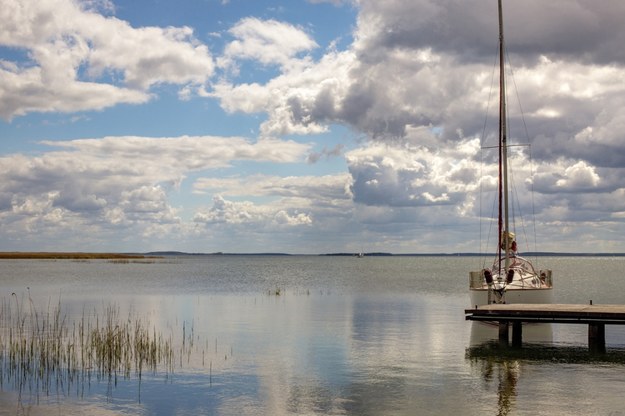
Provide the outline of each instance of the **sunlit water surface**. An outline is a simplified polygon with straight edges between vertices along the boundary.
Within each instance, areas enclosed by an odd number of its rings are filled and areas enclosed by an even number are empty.
[[[620,327],[607,327],[608,354],[596,357],[586,352],[587,327],[560,325],[535,329],[539,346],[528,345],[521,351],[508,351],[487,342],[497,337],[496,329],[465,321],[463,312],[468,306],[468,271],[481,268],[480,259],[469,257],[367,257],[363,258],[303,256],[189,256],[144,262],[0,260],[0,297],[5,311],[14,304],[43,315],[59,307],[70,331],[86,316],[103,318],[108,307],[117,311],[121,319],[142,319],[157,334],[173,341],[173,363],[148,372],[100,376],[84,368],[79,378],[56,375],[43,390],[38,377],[17,382],[8,370],[6,355],[1,367],[0,414],[187,415],[262,415],[317,414],[384,415],[586,414],[609,415],[625,414],[625,331]],[[554,269],[554,299],[560,303],[625,303],[625,258],[539,258],[539,267]],[[532,338],[532,329],[523,333]]]

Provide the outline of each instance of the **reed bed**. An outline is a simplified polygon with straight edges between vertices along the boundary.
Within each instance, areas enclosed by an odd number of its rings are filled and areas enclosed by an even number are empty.
[[[148,257],[140,254],[108,253],[71,252],[0,252],[0,259],[75,259],[91,260],[100,259],[136,259],[153,258],[152,256]]]
[[[93,378],[117,383],[118,377],[140,379],[145,372],[171,374],[174,370],[174,364],[178,356],[187,358],[198,349],[193,347],[194,334],[183,323],[182,345],[174,344],[173,333],[166,338],[147,320],[130,313],[123,317],[118,306],[109,305],[98,311],[83,312],[82,316],[70,321],[64,313],[60,302],[42,311],[36,309],[31,299],[12,294],[9,298],[2,298],[0,305],[0,389],[11,388],[19,392],[28,391],[33,394],[67,391],[73,386],[80,390],[79,384],[90,383]],[[206,351],[201,351],[203,358]]]

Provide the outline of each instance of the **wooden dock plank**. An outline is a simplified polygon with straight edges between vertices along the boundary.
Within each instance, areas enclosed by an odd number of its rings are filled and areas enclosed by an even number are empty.
[[[504,317],[531,318],[560,319],[573,320],[578,319],[583,320],[587,319],[612,321],[610,322],[614,324],[620,323],[625,324],[625,305],[597,305],[575,304],[491,304],[465,310],[468,319],[473,319],[480,320],[486,317]]]
[[[467,320],[480,321],[499,321],[500,341],[507,342],[508,326],[511,322],[513,326],[513,345],[520,346],[522,334],[522,323],[541,323],[588,324],[588,336],[589,346],[592,351],[605,352],[605,325],[625,325],[625,305],[562,304],[489,304],[465,310],[465,316]]]

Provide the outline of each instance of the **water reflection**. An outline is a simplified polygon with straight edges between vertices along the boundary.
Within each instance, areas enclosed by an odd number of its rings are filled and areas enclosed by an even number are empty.
[[[484,399],[497,403],[495,414],[506,415],[524,411],[531,414],[538,410],[551,414],[557,414],[547,408],[544,401],[534,401],[534,397],[548,396],[559,396],[566,391],[566,398],[578,395],[591,397],[607,394],[603,391],[590,393],[585,389],[597,390],[594,386],[584,385],[581,378],[590,378],[590,372],[600,372],[625,364],[625,349],[618,347],[611,347],[607,353],[594,353],[584,345],[565,345],[552,343],[552,325],[546,324],[524,326],[523,331],[524,342],[522,347],[514,347],[498,341],[498,326],[473,322],[469,347],[465,351],[465,356],[474,372],[478,374],[483,384],[481,388]],[[579,411],[573,402],[555,402],[548,405],[556,410],[558,414],[568,414]],[[578,381],[567,378],[554,380],[554,375],[576,368],[573,377],[580,377]],[[618,410],[613,399],[608,400],[602,399],[599,407]],[[579,381],[580,391],[576,393],[570,386],[577,386]]]
[[[517,395],[517,384],[520,376],[522,365],[517,358],[505,356],[509,352],[519,351],[523,349],[508,346],[507,342],[502,343],[499,339],[499,330],[497,322],[471,322],[471,329],[470,346],[467,350],[467,358],[471,360],[472,366],[477,366],[484,382],[486,390],[492,390],[493,384],[497,393],[497,416],[506,416],[513,410]],[[523,341],[526,345],[546,345],[553,340],[552,328],[550,324],[523,325]],[[510,338],[511,328],[509,328],[508,341]]]
[[[513,405],[517,395],[516,389],[520,371],[520,363],[515,360],[499,360],[493,357],[489,357],[481,360],[475,360],[474,364],[478,366],[487,388],[496,383],[497,399],[497,415],[500,416],[508,415],[513,409]]]
[[[148,330],[149,340],[163,340],[169,351],[167,360],[142,372],[132,366],[136,357],[131,355],[123,359],[121,369],[99,373],[88,365],[77,372],[68,372],[66,368],[51,374],[58,388],[41,391],[37,376],[24,373],[18,387],[9,371],[2,372],[3,388],[18,394],[2,393],[2,400],[15,400],[22,407],[45,409],[49,405],[69,406],[68,415],[87,403],[93,408],[112,409],[119,414],[171,414],[175,413],[256,414],[286,415],[291,414],[411,414],[420,406],[443,408],[452,413],[461,412],[463,405],[449,393],[462,390],[464,337],[447,336],[466,327],[458,305],[449,307],[459,300],[405,295],[370,295],[346,296],[295,294],[286,292],[278,296],[265,293],[254,296],[226,295],[212,296],[115,296],[113,314],[105,312],[111,307],[100,298],[63,299],[58,321],[64,322],[65,349],[80,337],[82,328],[102,327],[106,317],[116,317],[106,334],[132,336],[135,326],[124,329],[127,322]],[[37,306],[36,316],[47,316],[50,299],[33,299],[32,304]],[[32,312],[29,305],[20,315],[31,323]],[[31,304],[29,294],[20,297],[20,307]],[[80,358],[80,349],[71,349]],[[4,360],[4,369],[13,365]]]
[[[546,344],[531,344],[525,345],[521,348],[510,347],[501,344],[495,341],[491,341],[483,344],[467,348],[466,353],[466,358],[474,360],[518,360],[540,364],[540,363],[559,364],[625,364],[625,349],[621,347],[613,348],[606,352],[594,352],[583,346],[569,346]]]
[[[22,394],[5,378],[0,390],[0,409],[16,409],[15,413],[42,414],[151,414],[283,415],[302,414],[375,415],[449,414],[478,415],[502,413],[537,414],[609,413],[623,410],[621,392],[625,390],[621,364],[587,365],[580,361],[566,361],[556,352],[546,358],[514,356],[530,350],[528,329],[524,331],[525,346],[520,350],[505,352],[477,341],[467,350],[468,339],[478,339],[463,314],[467,301],[464,275],[473,259],[341,259],[304,256],[289,258],[215,257],[160,264],[52,263],[27,262],[2,264],[0,290],[5,297],[31,286],[32,292],[19,298],[21,308],[30,308],[30,298],[45,315],[61,300],[70,333],[85,314],[113,304],[121,317],[140,317],[151,332],[171,341],[173,368],[143,371],[139,379],[133,370],[129,377],[80,379],[31,398],[25,389]],[[621,262],[600,286],[603,292],[622,293]],[[607,333],[608,344],[625,345],[625,336],[620,328]],[[578,334],[558,329],[555,339],[580,341]],[[568,397],[587,397],[583,404],[566,402]],[[497,328],[490,328],[491,339],[497,340]],[[605,290],[606,284],[621,285]]]

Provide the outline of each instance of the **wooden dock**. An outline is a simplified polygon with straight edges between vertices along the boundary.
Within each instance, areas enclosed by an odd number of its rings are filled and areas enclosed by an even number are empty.
[[[512,323],[512,346],[522,346],[522,323],[529,323],[588,324],[588,339],[590,351],[605,352],[605,325],[625,325],[625,305],[593,305],[591,301],[590,305],[578,304],[494,304],[479,306],[465,310],[466,320],[499,322],[499,337],[502,342],[508,342],[508,326]]]

